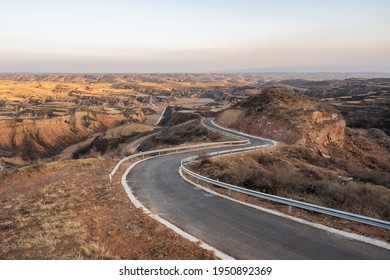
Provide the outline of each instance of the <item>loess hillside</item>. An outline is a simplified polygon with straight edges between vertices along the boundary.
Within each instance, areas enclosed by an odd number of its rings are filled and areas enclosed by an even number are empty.
[[[344,143],[344,132],[346,124],[339,112],[327,104],[300,94],[295,93],[290,89],[282,87],[273,87],[264,89],[261,93],[251,97],[239,103],[232,108],[225,111],[216,118],[220,124],[255,135],[267,137],[284,142],[288,144],[298,144],[305,145],[313,149],[325,154],[329,153],[330,146],[342,147]]]

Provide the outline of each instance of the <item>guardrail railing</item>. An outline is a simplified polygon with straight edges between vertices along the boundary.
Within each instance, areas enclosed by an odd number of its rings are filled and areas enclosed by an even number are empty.
[[[185,167],[185,165],[198,159],[200,156],[192,156],[182,160],[180,170],[198,180],[227,189],[268,200],[279,203],[324,214],[341,218],[353,221],[378,227],[386,229],[390,229],[390,222],[369,217],[355,214],[330,208],[307,203],[283,197],[273,195],[248,189],[219,181],[203,176],[192,171]],[[240,148],[209,153],[208,156],[210,157],[240,152],[262,148],[269,145],[264,145],[260,146]]]
[[[112,179],[115,174],[119,168],[121,164],[128,160],[139,157],[143,157],[143,158],[148,155],[159,155],[171,152],[176,152],[185,150],[189,150],[209,147],[231,145],[241,145],[250,144],[250,142],[247,138],[246,140],[242,140],[228,141],[220,142],[206,143],[187,146],[169,148],[159,149],[143,152],[142,152],[128,156],[120,160],[109,175],[110,184],[111,182],[112,184]]]

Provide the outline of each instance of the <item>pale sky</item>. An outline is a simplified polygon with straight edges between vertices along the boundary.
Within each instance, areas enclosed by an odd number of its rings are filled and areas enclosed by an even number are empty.
[[[338,0],[273,1],[269,0],[119,0],[29,0],[0,0],[0,72],[209,72],[253,69],[307,71],[381,71],[390,72],[390,0]]]

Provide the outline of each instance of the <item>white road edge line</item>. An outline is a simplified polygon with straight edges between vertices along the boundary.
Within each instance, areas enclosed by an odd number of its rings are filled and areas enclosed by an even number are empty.
[[[235,258],[226,254],[219,250],[207,244],[190,234],[179,228],[173,224],[156,214],[154,214],[141,203],[134,195],[130,187],[127,183],[126,177],[133,167],[137,164],[144,161],[155,157],[151,157],[144,159],[140,160],[134,163],[129,167],[126,170],[121,179],[122,186],[123,186],[129,198],[136,208],[141,208],[145,214],[149,215],[149,216],[172,230],[182,237],[191,242],[199,243],[201,248],[212,251],[214,251],[216,256],[223,260],[234,260]]]
[[[232,201],[262,211],[278,216],[285,218],[304,224],[326,231],[330,233],[338,235],[346,238],[363,242],[383,248],[390,250],[390,245],[384,241],[377,239],[371,238],[361,235],[355,233],[351,233],[340,230],[316,223],[307,221],[302,219],[298,218],[279,212],[256,205],[241,201],[225,195],[221,194],[201,185],[194,182],[184,176],[182,172],[181,168],[179,168],[179,174],[184,180],[201,189],[212,194]]]

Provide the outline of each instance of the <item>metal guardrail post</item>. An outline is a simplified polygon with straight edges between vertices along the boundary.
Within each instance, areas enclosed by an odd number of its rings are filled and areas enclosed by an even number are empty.
[[[288,213],[291,214],[292,212],[292,204],[291,203],[292,199],[290,197],[289,201],[290,199],[290,203],[288,209]]]

